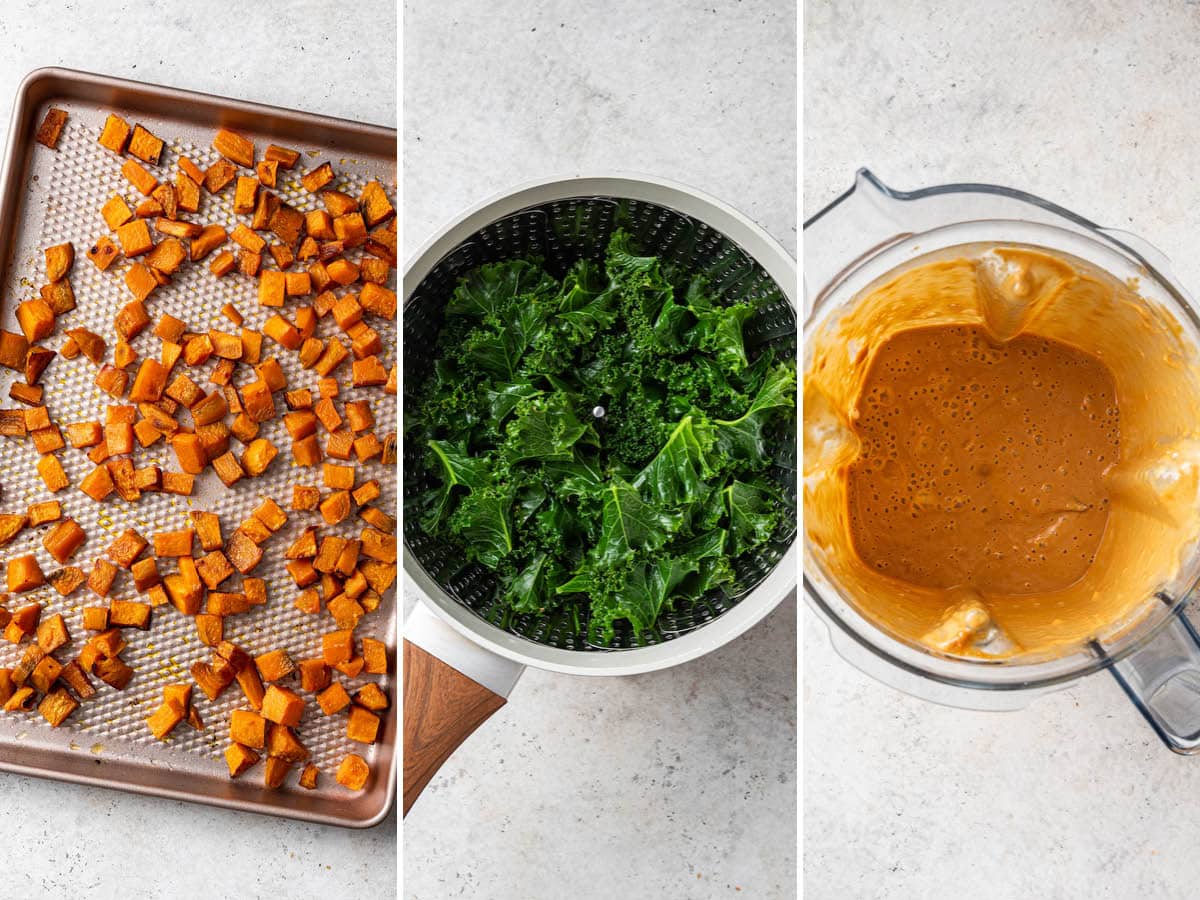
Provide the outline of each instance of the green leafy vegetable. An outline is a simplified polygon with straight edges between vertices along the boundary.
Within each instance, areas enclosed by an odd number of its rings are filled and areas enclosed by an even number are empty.
[[[503,604],[519,615],[570,610],[591,642],[608,643],[622,620],[636,634],[653,628],[664,611],[735,583],[735,561],[784,535],[789,500],[768,476],[781,444],[794,443],[796,374],[793,361],[747,350],[743,329],[755,310],[751,303],[713,295],[708,284],[639,253],[628,233],[613,234],[604,262],[578,261],[560,281],[529,259],[487,264],[463,276],[453,294],[434,352],[435,363],[406,401],[406,440],[427,450],[408,474],[423,487],[416,495],[419,529],[461,546],[462,558],[493,570]]]

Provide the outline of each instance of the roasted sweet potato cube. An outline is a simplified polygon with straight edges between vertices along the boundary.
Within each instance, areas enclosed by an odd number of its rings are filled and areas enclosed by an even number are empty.
[[[35,134],[35,140],[51,149],[57,149],[57,144],[67,120],[67,112],[61,109],[51,107],[47,111]]]
[[[86,540],[86,534],[74,519],[66,518],[61,521],[44,536],[43,543],[45,548],[55,560],[61,564],[68,561]]]
[[[286,677],[295,671],[296,665],[286,650],[278,649],[259,655],[253,659],[263,681],[269,684]]]
[[[254,477],[261,475],[269,466],[278,453],[277,448],[268,440],[264,438],[256,438],[251,440],[243,454],[241,464],[247,475]]]
[[[79,704],[65,688],[61,687],[49,693],[44,697],[38,706],[38,710],[51,726],[58,727],[78,708]]]
[[[94,696],[97,692],[92,682],[78,660],[72,660],[62,668],[59,678],[78,698],[86,700]]]
[[[340,257],[327,264],[326,270],[331,280],[340,286],[348,286],[358,280],[359,274],[358,266],[344,257]]]
[[[30,523],[27,515],[13,514],[2,514],[0,518],[0,547],[7,545]]]
[[[268,755],[264,764],[263,784],[268,789],[276,789],[281,787],[293,763],[285,758]]]
[[[190,557],[192,553],[194,534],[194,530],[190,528],[167,532],[158,532],[153,536],[154,554],[158,557]]]
[[[321,659],[307,659],[300,661],[298,666],[301,680],[301,689],[307,692],[316,693],[324,690],[329,686],[331,677],[330,670]]]
[[[245,575],[252,571],[259,563],[264,555],[262,549],[240,531],[234,533],[231,537],[226,548],[226,555],[241,574]]]
[[[348,754],[342,761],[339,766],[335,777],[338,783],[351,790],[359,791],[365,788],[370,776],[370,768],[363,758],[355,754]]]
[[[256,175],[260,183],[265,187],[275,187],[277,180],[277,172],[279,165],[277,160],[262,159],[255,168]]]
[[[82,479],[79,486],[81,490],[95,501],[100,502],[107,498],[115,489],[111,475],[105,466],[99,465]]]
[[[43,400],[44,390],[41,386],[31,386],[26,384],[14,383],[10,385],[9,394],[10,398],[27,405],[32,406],[37,406],[41,404]]]
[[[272,533],[261,521],[252,516],[242,522],[239,526],[236,533],[241,534],[249,539],[257,545],[265,543],[270,537]]]
[[[291,691],[271,683],[267,687],[262,703],[262,715],[268,720],[277,724],[293,727],[299,724],[302,717],[305,705],[303,698]]]
[[[110,605],[109,620],[110,627],[131,627],[146,630],[150,627],[151,609],[149,604],[135,601],[112,600]]]
[[[145,263],[149,266],[161,273],[169,275],[175,273],[188,257],[188,251],[180,241],[173,237],[168,237],[156,245],[146,257]]]
[[[339,630],[327,633],[322,636],[323,657],[326,665],[335,666],[352,658],[354,654],[354,638],[352,630]]]
[[[388,320],[395,320],[397,304],[395,292],[380,285],[372,283],[363,284],[358,300],[363,309],[372,314]]]
[[[147,223],[143,220],[136,219],[123,225],[116,229],[116,235],[122,249],[123,254],[129,259],[149,252],[154,245]]]
[[[129,141],[128,153],[152,165],[158,165],[164,142],[156,137],[141,125],[136,123]]]
[[[165,576],[162,585],[170,603],[185,615],[195,615],[199,612],[202,598],[203,587],[200,583],[191,581],[179,573],[173,573]]]
[[[389,701],[386,695],[376,683],[367,683],[354,696],[355,703],[364,708],[376,712],[387,709],[389,705]]]
[[[114,114],[109,114],[104,125],[98,141],[101,145],[114,152],[119,154],[123,153],[132,131],[131,126],[122,118]]]
[[[253,213],[258,195],[259,182],[254,176],[240,176],[236,179],[233,209],[236,214],[245,215]]]
[[[158,740],[164,740],[186,716],[186,709],[178,703],[172,703],[164,701],[151,716],[145,720],[150,731]]]
[[[360,270],[360,280],[364,285],[368,284],[385,285],[390,273],[390,268],[385,261],[365,255],[359,262]]]
[[[223,552],[218,549],[209,553],[197,562],[197,570],[206,587],[211,591],[217,590],[222,583],[235,573],[235,569]]]
[[[129,569],[135,561],[148,546],[148,542],[134,529],[126,529],[107,549],[107,554],[120,568]]]
[[[194,526],[196,537],[199,541],[202,548],[207,551],[219,550],[223,545],[219,516],[213,513],[201,511],[191,511],[190,516]]]
[[[261,273],[258,289],[258,300],[260,305],[268,307],[282,307],[285,301],[286,291],[286,278],[283,272],[268,270]]]
[[[198,180],[187,173],[181,171],[177,173],[174,188],[178,209],[184,212],[195,213],[200,209],[201,196],[200,181],[202,177]]]
[[[234,743],[225,749],[225,758],[231,778],[236,778],[259,762],[261,756],[252,749],[238,743]]]
[[[348,491],[340,490],[331,492],[319,505],[319,509],[323,518],[327,524],[334,525],[344,521],[349,515],[351,511],[351,501]]]
[[[134,160],[126,160],[121,169],[122,174],[130,183],[133,187],[146,197],[150,197],[158,185],[156,177]],[[154,206],[161,212],[161,206],[155,202]]]
[[[204,187],[212,194],[217,194],[237,177],[237,167],[225,159],[221,159],[207,169],[204,176]]]
[[[266,748],[267,732],[267,721],[257,712],[239,709],[234,709],[231,714],[230,721],[230,736],[233,741],[255,749],[262,749]]]
[[[394,217],[395,210],[381,184],[377,181],[370,181],[363,189],[360,195],[359,201],[366,224],[372,228]]]
[[[327,343],[324,352],[313,368],[319,375],[328,376],[349,356],[349,352],[343,343],[336,337],[331,337]]]
[[[229,451],[211,461],[213,468],[226,487],[231,487],[244,477],[245,473],[233,452]]]
[[[295,263],[295,256],[294,252],[290,246],[282,243],[273,243],[269,245],[268,249],[277,266],[281,271],[289,268]]]
[[[314,435],[310,435],[301,439],[294,441],[292,447],[294,460],[298,466],[312,466],[318,464],[322,458],[322,452],[319,443]]]
[[[9,560],[7,568],[7,590],[15,594],[32,590],[45,584],[45,577],[34,554],[28,554]]]
[[[293,324],[283,317],[277,314],[268,318],[263,326],[262,333],[287,349],[292,350],[298,349],[302,341],[300,334]]]
[[[357,678],[361,674],[364,664],[362,657],[359,656],[333,667],[339,672],[351,679]]]
[[[298,242],[305,227],[305,215],[290,205],[280,202],[270,216],[268,227],[270,231],[279,237],[281,241],[290,246]]]
[[[290,763],[302,762],[310,757],[309,751],[299,740],[291,729],[284,725],[272,724],[268,730],[267,739],[267,750],[270,757],[286,760]]]
[[[26,383],[30,385],[37,385],[45,369],[57,354],[53,351],[46,348],[36,347],[31,347],[26,357],[24,372]]]
[[[320,496],[320,491],[316,487],[301,485],[293,485],[293,490],[292,509],[299,511],[310,511],[316,508],[319,502]]]
[[[208,458],[199,437],[193,433],[178,433],[171,438],[171,446],[175,453],[181,469],[186,473],[195,475],[203,472],[208,462]],[[168,474],[164,473],[164,480]]]
[[[55,315],[49,304],[41,298],[36,298],[18,303],[16,310],[16,318],[26,339],[32,344],[43,340],[51,335],[54,329]],[[25,363],[23,358],[21,368]]]
[[[19,372],[23,371],[29,349],[29,341],[21,334],[0,330],[0,366]]]
[[[72,243],[68,242],[45,248],[44,253],[47,281],[54,282],[58,281],[69,273],[74,261],[74,248]]]
[[[69,277],[44,285],[40,289],[40,299],[44,301],[56,316],[61,315],[76,308],[76,302],[72,286]]]
[[[304,175],[300,180],[306,190],[312,193],[316,193],[334,180],[334,173],[330,162],[324,162]]]
[[[356,211],[341,215],[335,216],[333,224],[336,239],[342,243],[344,247],[348,249],[360,246],[366,241],[367,229],[362,215]]]
[[[93,566],[88,576],[87,584],[89,589],[99,597],[108,597],[118,572],[117,567],[108,561],[98,557],[93,561]]]
[[[51,656],[45,655],[35,666],[29,677],[29,684],[40,693],[47,693],[58,678],[63,668],[61,664]]]
[[[209,646],[217,646],[223,638],[224,634],[223,617],[207,613],[200,613],[195,616],[195,623],[198,637],[202,644]]]
[[[254,168],[254,143],[242,135],[222,127],[214,136],[212,143],[213,148],[223,157],[244,168]]]
[[[108,606],[85,606],[83,612],[83,625],[86,630],[91,631],[105,631],[108,627]]]
[[[209,225],[204,227],[200,234],[191,241],[190,248],[190,256],[192,261],[202,260],[214,250],[222,245],[229,239],[229,235],[221,225]]]
[[[71,641],[63,616],[59,613],[48,618],[41,621],[36,632],[38,645],[44,653],[49,654],[66,645]]]
[[[362,655],[364,659],[364,669],[367,673],[381,675],[387,674],[388,670],[387,647],[383,642],[370,637],[364,637],[361,643]]]
[[[134,582],[135,589],[143,593],[162,582],[155,558],[147,557],[134,563],[130,569]]]
[[[10,698],[4,705],[5,712],[26,712],[32,709],[33,705],[36,700],[36,691],[31,687],[22,687],[13,692]]]
[[[134,670],[117,657],[98,659],[94,664],[93,673],[108,685],[118,690],[124,690],[133,676]]]
[[[210,700],[217,700],[234,678],[234,674],[231,669],[228,671],[229,677],[225,679],[224,674],[218,674],[209,662],[199,661],[192,665],[190,672],[195,682]]]
[[[292,169],[299,159],[300,155],[299,151],[294,150],[271,144],[265,149],[263,159],[278,162],[280,167],[288,170]]]

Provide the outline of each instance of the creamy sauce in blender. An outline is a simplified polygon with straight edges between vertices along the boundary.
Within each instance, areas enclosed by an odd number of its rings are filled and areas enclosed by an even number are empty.
[[[810,334],[804,381],[804,519],[807,562],[870,622],[905,641],[950,655],[991,659],[1055,657],[1136,623],[1161,592],[1187,589],[1184,565],[1200,535],[1200,350],[1169,312],[1140,295],[1136,282],[1124,282],[1083,260],[1033,247],[976,244],[937,251],[878,280]]]
[[[1000,344],[979,326],[943,326],[900,331],[879,347],[864,381],[851,426],[862,444],[858,458],[847,468],[849,517],[853,547],[866,565],[909,583],[937,589],[970,588],[981,593],[1024,594],[1061,590],[1080,579],[1092,562],[1107,523],[1109,498],[1103,478],[1119,456],[1119,420],[1111,372],[1095,357],[1058,341],[1025,334]]]

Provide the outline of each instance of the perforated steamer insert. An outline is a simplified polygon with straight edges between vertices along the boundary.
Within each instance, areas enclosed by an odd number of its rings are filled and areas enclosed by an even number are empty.
[[[413,475],[421,448],[405,446],[405,587],[427,602],[406,623],[405,752],[405,810],[447,755],[494,709],[468,723],[452,710],[444,711],[451,723],[435,720],[438,688],[408,674],[409,643],[435,656],[434,679],[465,676],[490,695],[482,702],[501,704],[525,664],[576,674],[628,674],[666,667],[696,657],[732,639],[772,610],[796,582],[796,554],[794,549],[797,446],[795,430],[784,427],[771,436],[774,455],[771,477],[789,502],[792,528],[738,568],[736,583],[664,612],[654,628],[637,638],[626,622],[618,622],[616,636],[605,646],[587,642],[586,609],[561,609],[538,615],[514,615],[499,602],[493,577],[482,565],[464,565],[460,549],[422,532],[414,501],[428,486]],[[738,212],[689,188],[639,176],[582,178],[529,184],[478,206],[428,244],[406,270],[404,316],[404,387],[406,398],[417,389],[434,361],[429,355],[443,321],[443,311],[460,277],[475,267],[493,261],[539,256],[550,274],[560,277],[582,257],[602,263],[609,238],[618,226],[630,232],[641,252],[658,256],[689,273],[703,273],[722,297],[754,300],[759,312],[745,327],[747,351],[753,356],[772,346],[781,358],[794,357],[797,345],[794,262],[770,237]]]
[[[321,203],[298,183],[302,173],[328,159],[338,176],[332,187],[357,196],[364,183],[378,179],[395,199],[395,131],[388,129],[52,68],[33,73],[20,89],[10,130],[0,202],[0,233],[7,248],[0,327],[16,332],[15,303],[36,294],[43,278],[42,248],[71,240],[77,256],[70,276],[78,307],[60,318],[48,346],[58,347],[66,328],[84,327],[114,342],[113,314],[131,298],[123,280],[123,262],[102,273],[82,254],[97,237],[108,232],[98,210],[115,192],[135,204],[136,193],[120,173],[121,160],[95,141],[109,111],[143,125],[166,142],[157,175],[172,178],[181,153],[204,169],[218,158],[210,143],[218,127],[229,126],[253,139],[259,154],[269,142],[294,147],[303,155],[291,173],[281,170],[276,194],[303,212]],[[261,787],[261,764],[232,782],[223,761],[230,710],[246,704],[235,684],[213,703],[195,689],[194,701],[207,727],[199,733],[181,724],[164,744],[152,737],[143,720],[158,707],[165,683],[191,683],[191,663],[209,657],[192,620],[167,605],[154,610],[150,631],[127,630],[124,658],[136,673],[124,692],[103,685],[59,729],[52,729],[36,714],[0,714],[0,769],[333,824],[366,827],[384,818],[394,796],[395,706],[385,716],[378,744],[367,746],[346,739],[344,716],[323,716],[311,694],[298,733],[322,774],[317,791],[296,787],[294,769],[280,791]],[[328,614],[306,615],[292,605],[298,590],[285,568],[284,552],[308,524],[348,537],[362,526],[354,516],[330,529],[317,515],[290,511],[292,484],[321,485],[320,468],[295,468],[281,416],[261,428],[281,452],[265,474],[226,489],[210,468],[198,478],[192,498],[150,492],[131,505],[115,496],[96,504],[77,487],[92,466],[83,452],[68,448],[58,453],[72,485],[54,496],[89,535],[72,562],[85,570],[126,527],[145,535],[187,527],[189,510],[215,511],[227,536],[268,496],[290,513],[286,527],[264,544],[264,560],[252,574],[268,581],[267,607],[225,619],[225,637],[252,654],[283,647],[296,659],[320,655],[320,635],[334,627]],[[233,330],[218,310],[230,302],[246,317],[245,327],[259,329],[270,312],[257,304],[257,281],[234,273],[218,280],[204,263],[183,266],[170,285],[157,289],[146,302],[153,321],[166,312],[186,321],[189,330]],[[56,424],[103,419],[105,405],[114,401],[94,385],[96,369],[84,356],[68,361],[59,356],[43,375],[46,403]],[[0,511],[13,512],[50,497],[35,469],[38,456],[30,442],[0,439]],[[76,653],[88,635],[80,623],[81,608],[101,602],[84,587],[64,599],[48,586],[20,597],[45,604],[43,615],[64,614]],[[394,399],[377,388],[353,390],[344,376],[338,401],[370,400],[379,436],[398,429]],[[393,589],[355,634],[382,639],[394,651],[395,605]],[[362,793],[349,792],[333,780],[337,765],[351,751],[365,757],[373,778]],[[33,142],[33,133],[50,105],[67,110],[69,118],[56,152]],[[45,528],[27,530],[0,552],[2,560],[34,552],[47,573],[58,567],[40,544]],[[206,194],[193,220],[233,228],[232,188],[215,197]],[[393,515],[396,504],[395,468],[358,463],[358,480],[379,479],[383,494],[374,504]],[[294,353],[273,352],[268,338],[263,356],[277,355],[292,388],[316,388],[316,375],[301,368]],[[173,452],[162,441],[137,453],[137,464],[179,471]],[[386,368],[395,361],[396,326],[376,318]],[[394,699],[394,667],[391,675],[344,679],[348,691],[374,680]],[[140,357],[158,354],[158,341],[148,329],[131,342]],[[126,572],[117,578],[113,598],[138,599]],[[0,666],[13,666],[24,647],[0,644]],[[1,370],[0,383],[4,407],[14,373]],[[204,384],[214,363],[188,374]],[[333,323],[322,320],[317,336],[327,336]]]

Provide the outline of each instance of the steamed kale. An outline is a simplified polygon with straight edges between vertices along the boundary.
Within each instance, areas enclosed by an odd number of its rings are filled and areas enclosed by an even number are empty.
[[[438,485],[416,498],[420,529],[458,544],[466,560],[480,563],[497,574],[501,599],[515,613],[539,613],[575,604],[587,609],[591,641],[611,641],[616,620],[624,619],[639,633],[654,626],[661,612],[680,599],[693,600],[735,579],[735,561],[783,534],[795,517],[786,498],[766,474],[774,458],[771,436],[780,425],[795,423],[795,363],[764,350],[753,360],[746,350],[744,326],[756,311],[751,304],[716,298],[701,276],[682,282],[655,257],[637,255],[628,234],[618,230],[610,241],[604,266],[582,259],[559,282],[531,260],[485,264],[460,279],[433,352],[436,363],[406,404],[406,440],[424,448],[420,481]]]

